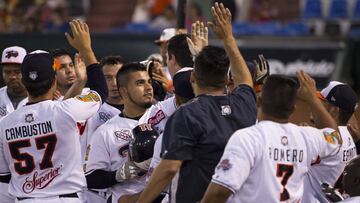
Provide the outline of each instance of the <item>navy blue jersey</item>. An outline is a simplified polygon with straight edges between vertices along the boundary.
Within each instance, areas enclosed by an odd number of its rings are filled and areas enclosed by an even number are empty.
[[[200,95],[178,109],[169,119],[165,127],[162,150],[162,158],[170,160],[182,160],[183,162],[180,171],[176,196],[176,202],[180,203],[184,202],[188,203],[200,201],[204,194],[214,172],[214,170],[220,159],[227,143],[230,137],[236,130],[254,125],[256,121],[256,96],[252,88],[246,85],[240,85],[230,94],[222,96]]]

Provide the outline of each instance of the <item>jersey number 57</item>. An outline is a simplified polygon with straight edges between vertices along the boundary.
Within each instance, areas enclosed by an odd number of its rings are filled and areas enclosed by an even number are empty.
[[[21,153],[20,151],[22,148],[26,148],[31,147],[31,139],[26,139],[24,140],[14,141],[8,143],[10,152],[13,159],[15,159],[14,166],[16,172],[20,175],[31,173],[35,169],[35,165],[33,155],[26,152]],[[50,134],[45,136],[35,138],[36,149],[41,150],[45,149],[43,157],[39,164],[40,170],[42,170],[53,167],[52,158],[55,148],[57,142],[57,138],[55,134]]]

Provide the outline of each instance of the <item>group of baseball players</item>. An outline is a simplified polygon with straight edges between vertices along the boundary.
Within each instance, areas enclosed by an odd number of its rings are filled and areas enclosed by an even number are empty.
[[[0,89],[0,203],[133,203],[168,202],[187,203],[252,202],[256,203],[291,202],[313,203],[322,202],[360,202],[360,159],[357,155],[360,136],[360,110],[356,93],[346,84],[334,81],[321,91],[317,91],[315,81],[303,71],[299,71],[295,79],[287,76],[270,74],[270,66],[262,54],[253,62],[244,61],[232,32],[231,13],[223,4],[215,3],[211,10],[213,21],[206,24],[199,22],[193,23],[190,35],[174,29],[165,29],[158,41],[162,58],[152,57],[145,61],[125,63],[121,56],[106,56],[99,63],[91,46],[90,32],[86,23],[76,19],[70,22],[71,33],[64,33],[70,45],[78,51],[74,58],[64,49],[56,49],[49,52],[38,50],[28,53],[20,46],[8,47],[3,51],[1,61],[3,78],[6,86]],[[306,106],[310,116],[307,123],[292,123],[291,118],[300,102]],[[208,45],[208,26],[223,44],[223,48]],[[168,76],[160,65],[167,65]]]

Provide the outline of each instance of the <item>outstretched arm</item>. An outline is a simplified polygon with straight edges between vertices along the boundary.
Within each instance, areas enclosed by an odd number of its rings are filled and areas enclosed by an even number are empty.
[[[70,26],[73,36],[68,33],[64,33],[67,39],[71,46],[78,50],[78,51],[82,57],[87,68],[86,68],[88,80],[88,84],[89,88],[96,91],[100,96],[103,103],[107,99],[108,93],[107,84],[100,65],[99,64],[91,47],[91,43],[90,32],[87,24],[78,20],[74,20],[70,22]]]
[[[213,18],[213,22],[209,22],[208,24],[212,29],[219,39],[221,39],[223,42],[225,50],[229,57],[231,70],[235,87],[241,84],[245,84],[253,88],[253,83],[252,78],[245,61],[239,50],[235,39],[232,33],[231,14],[229,9],[225,8],[223,4],[215,3],[211,10]]]
[[[298,93],[298,97],[308,103],[311,110],[313,114],[316,126],[316,127],[321,128],[331,128],[338,131],[337,124],[335,120],[333,119],[319,99],[317,98],[316,94],[316,90],[315,81],[307,74],[303,71],[301,69],[301,71],[297,73],[298,81],[299,79],[300,87]]]

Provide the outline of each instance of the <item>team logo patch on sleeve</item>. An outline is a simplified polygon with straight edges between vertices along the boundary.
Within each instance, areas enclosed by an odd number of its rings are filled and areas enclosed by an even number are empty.
[[[218,171],[220,169],[224,171],[226,171],[232,168],[232,164],[230,163],[229,159],[223,159],[218,165],[217,167]]]
[[[339,143],[340,137],[339,133],[336,131],[330,132],[326,132],[326,130],[323,134],[326,141],[331,144],[335,144]]]
[[[76,96],[77,99],[84,102],[91,102],[96,101],[94,102],[99,102],[100,100],[99,96],[95,93],[93,92],[89,92],[89,93],[84,95],[80,95]]]

